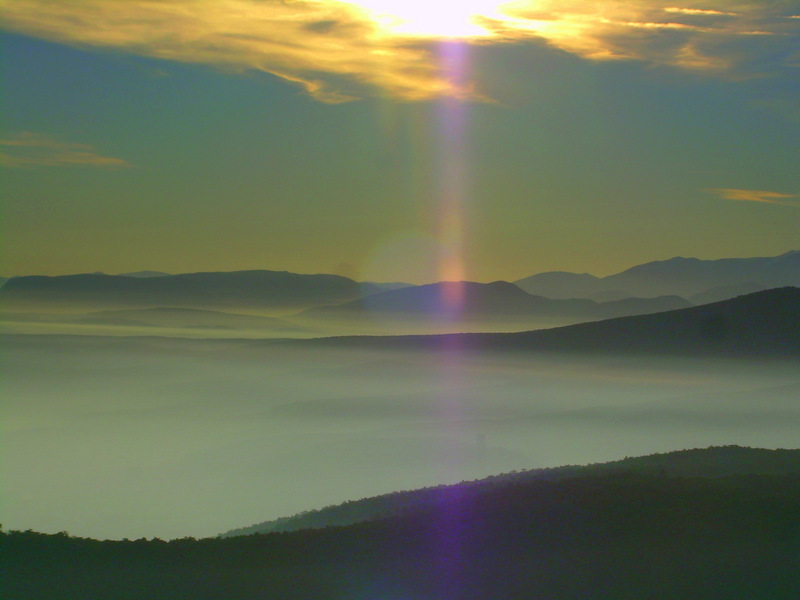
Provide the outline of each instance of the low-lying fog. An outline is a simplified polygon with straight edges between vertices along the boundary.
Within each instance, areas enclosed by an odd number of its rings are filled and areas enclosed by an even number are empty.
[[[562,326],[588,321],[584,318],[561,316],[504,317],[463,319],[448,322],[435,319],[404,315],[376,316],[368,314],[360,318],[338,317],[326,320],[294,315],[284,315],[279,318],[260,315],[186,309],[161,308],[83,313],[0,313],[0,334],[38,334],[117,336],[162,336],[201,339],[222,339],[307,338],[349,335],[401,335],[473,332],[514,332]],[[182,323],[171,310],[184,312]]]
[[[209,536],[234,528],[346,500],[520,469],[602,461],[662,451],[725,444],[796,448],[800,421],[800,377],[795,364],[607,357],[559,358],[523,353],[409,352],[341,349],[246,340],[7,335],[2,350],[3,524],[6,529],[28,529],[102,538]]]

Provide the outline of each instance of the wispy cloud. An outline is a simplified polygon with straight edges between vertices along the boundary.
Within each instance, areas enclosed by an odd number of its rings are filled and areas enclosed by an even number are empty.
[[[368,0],[158,0],[4,0],[2,28],[63,43],[111,49],[170,60],[203,64],[232,71],[260,70],[299,84],[310,94],[325,102],[342,102],[368,94],[380,93],[408,100],[423,100],[443,95],[479,98],[469,85],[458,86],[440,71],[432,44],[437,24],[447,28],[449,11],[455,11],[455,5],[407,0],[399,2]],[[782,68],[798,42],[796,6],[788,12],[786,0],[737,0],[734,13],[728,0],[709,0],[703,5],[679,0],[666,7],[656,0],[461,0],[453,17],[465,18],[463,5],[469,6],[474,27],[469,28],[468,42],[481,45],[538,41],[591,60],[633,60],[720,75]],[[420,20],[419,27],[396,26],[404,18]]]
[[[130,163],[122,159],[99,154],[96,149],[89,145],[71,142],[58,141],[46,135],[28,132],[23,132],[9,138],[0,139],[0,166],[19,168],[41,166],[85,166],[105,168],[116,168],[131,167]]]
[[[521,20],[512,25],[519,29],[528,28],[557,48],[594,60],[637,60],[656,65],[675,67],[710,74],[739,77],[756,70],[779,69],[785,66],[787,50],[796,46],[800,32],[784,18],[786,5],[778,1],[745,0],[736,4],[736,13],[730,10],[731,3],[723,0],[709,0],[705,8],[697,8],[695,3],[680,3],[666,8],[656,0],[628,1],[603,0],[588,2],[581,0],[539,0],[535,2],[522,0],[508,5],[507,11]],[[757,32],[770,35],[771,40],[752,43],[752,33]]]
[[[665,12],[690,15],[713,16],[737,16],[739,13],[732,12],[728,12],[710,9],[683,8],[679,7],[668,7],[663,9]]]
[[[299,84],[316,99],[333,103],[347,101],[364,94],[368,88],[412,100],[459,93],[440,75],[430,52],[417,41],[383,35],[378,24],[368,19],[364,10],[349,3],[327,0],[302,0],[290,2],[279,0],[128,0],[120,3],[103,0],[7,0],[3,10],[3,27],[58,42],[120,50],[141,55],[183,62],[203,64],[230,71],[260,70]]]
[[[791,206],[800,208],[800,196],[793,194],[787,194],[773,191],[740,189],[728,188],[712,188],[707,190],[709,192],[727,200]]]

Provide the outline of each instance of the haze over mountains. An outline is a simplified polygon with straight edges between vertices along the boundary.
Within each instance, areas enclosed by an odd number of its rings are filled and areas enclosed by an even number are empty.
[[[257,306],[333,305],[383,291],[414,286],[403,283],[356,283],[351,279],[336,275],[304,275],[279,271],[258,271],[170,274],[157,271],[143,271],[113,275],[98,273],[57,276],[24,276],[11,278],[13,284],[4,294],[4,299],[27,294],[30,301],[80,301],[86,293],[93,292],[106,302],[141,302],[143,293],[152,293],[155,301],[186,301],[190,295],[193,302],[221,305],[243,302]],[[767,288],[800,285],[800,251],[790,251],[778,256],[706,260],[679,257],[637,265],[619,273],[605,277],[557,271],[537,274],[512,282],[530,294],[553,299],[586,298],[605,301],[627,297],[681,296],[690,300],[701,294],[727,296],[711,298],[717,300]],[[210,287],[223,288],[213,293]],[[142,279],[147,281],[134,282],[129,279]]]
[[[791,251],[775,257],[737,258],[706,260],[679,257],[635,266],[620,273],[600,278],[592,275],[563,272],[551,272],[534,275],[514,282],[518,286],[532,294],[536,294],[552,298],[600,298],[633,296],[646,297],[675,294],[696,302],[720,300],[744,293],[776,287],[800,285],[800,251]]]
[[[0,291],[0,302],[15,309],[46,309],[53,306],[69,310],[77,310],[102,306],[123,308],[168,307],[221,308],[255,309],[282,313],[293,312],[312,306],[347,301],[362,296],[361,286],[353,280],[335,275],[303,275],[285,272],[267,271],[238,271],[240,272],[195,273],[154,277],[137,277],[94,274],[71,275],[51,277],[31,276],[11,278]]]
[[[281,319],[261,316],[190,308],[181,308],[161,307],[123,310],[106,310],[93,312],[77,316],[72,322],[77,324],[140,327],[180,328],[193,329],[228,329],[231,333],[245,331],[260,332],[264,335],[289,335],[305,331],[301,327]]]
[[[102,275],[14,278],[0,292],[4,315],[2,431],[6,461],[4,523],[43,530],[67,529],[102,536],[207,534],[351,499],[481,477],[506,471],[616,459],[632,455],[711,445],[796,446],[800,415],[797,360],[800,355],[800,288],[783,286],[694,307],[679,296],[600,301],[583,298],[553,299],[531,295],[511,283],[445,282],[423,286],[365,286],[347,278],[256,272],[135,277]],[[372,322],[412,324],[406,332],[431,334],[442,323],[466,334],[385,336]],[[549,330],[524,326],[546,322]],[[217,302],[224,310],[198,305]],[[188,506],[187,495],[203,502]],[[31,312],[7,310],[15,304]]]
[[[132,328],[152,327],[171,328],[175,335],[207,335],[308,337],[318,335],[439,333],[531,330],[623,316],[654,313],[708,303],[775,286],[800,285],[800,252],[792,251],[777,257],[707,261],[679,258],[644,264],[605,278],[569,273],[544,273],[511,283],[442,282],[417,286],[400,283],[357,282],[337,275],[306,275],[265,270],[171,275],[151,270],[112,276],[99,273],[50,277],[30,276],[11,278],[0,290],[0,303],[7,322],[14,322],[15,331],[79,333],[133,333]],[[161,309],[160,313],[119,314],[119,310]],[[280,317],[286,322],[245,319],[246,315],[271,318]],[[172,309],[206,310],[211,312],[180,313]],[[165,318],[175,316],[174,324]]]
[[[800,0],[393,1],[383,0],[0,0],[0,178],[0,526],[0,600],[800,600],[800,30]]]
[[[516,469],[590,462],[691,447],[726,444],[778,447],[795,447],[800,419],[797,360],[800,355],[800,289],[777,288],[709,305],[530,332],[416,336],[329,337],[310,340],[178,339],[173,337],[62,335],[5,335],[3,347],[3,435],[6,460],[6,524],[35,524],[36,529],[91,531],[94,536],[178,535],[218,532],[242,525],[356,498],[479,477]],[[143,309],[99,318],[178,318],[169,311]],[[178,312],[183,319],[209,315],[194,310]],[[186,494],[204,501],[187,507]],[[208,506],[225,507],[210,517]]]
[[[625,315],[655,312],[692,306],[689,302],[677,296],[641,299],[633,298],[601,303],[587,299],[570,299],[556,300],[530,295],[511,283],[498,281],[493,283],[447,282],[411,287],[379,293],[338,305],[309,309],[297,315],[298,322],[320,323],[345,321],[350,324],[389,321],[401,322],[409,320],[426,321],[444,328],[460,323],[467,329],[472,322],[480,330],[528,329]]]
[[[623,317],[548,329],[511,333],[470,333],[436,336],[345,337],[311,340],[307,343],[335,346],[389,347],[406,349],[450,346],[467,350],[487,350],[619,354],[643,353],[655,355],[776,357],[800,355],[800,288],[784,287],[755,293],[711,304],[644,315]]]

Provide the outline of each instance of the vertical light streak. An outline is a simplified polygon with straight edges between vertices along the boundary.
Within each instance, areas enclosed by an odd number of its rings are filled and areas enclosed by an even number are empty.
[[[468,195],[467,172],[467,105],[455,95],[443,98],[438,106],[440,183],[439,190],[438,235],[440,246],[439,266],[440,280],[450,283],[441,286],[440,317],[450,321],[458,321],[463,315],[465,299],[463,282],[465,278],[464,252],[465,248],[465,204]],[[466,549],[464,545],[464,518],[469,509],[459,487],[444,488],[439,499],[436,537],[440,592],[441,598],[458,598],[461,594],[462,572]],[[466,375],[464,368],[460,336],[443,336],[439,350],[441,375],[445,382],[443,395],[439,398],[440,416],[445,429],[441,434],[454,443],[442,458],[442,466],[450,473],[459,472],[462,460],[459,438],[463,437],[463,414],[461,393]],[[440,69],[453,92],[464,89],[469,69],[469,45],[462,41],[450,40],[439,45]]]
[[[438,496],[434,537],[436,564],[438,576],[438,598],[459,598],[462,594],[463,569],[468,549],[465,543],[465,521],[470,508],[459,484],[442,487]],[[446,446],[440,462],[449,479],[455,473],[462,472],[463,447],[459,440],[463,435],[463,413],[461,393],[465,386],[466,374],[464,370],[461,342],[458,335],[449,335],[440,337],[439,356],[439,366],[444,383],[442,395],[438,398],[440,419],[443,425],[441,435],[453,445]]]
[[[441,247],[439,262],[440,281],[462,282],[465,278],[464,253],[465,220],[464,206],[467,196],[466,145],[467,108],[465,102],[453,96],[448,96],[441,100],[438,109],[438,121],[440,125],[439,145],[441,172],[439,195],[438,236]],[[455,91],[464,89],[468,74],[468,43],[453,40],[439,44],[440,68],[451,89]],[[443,286],[441,304],[444,315],[448,320],[456,320],[462,311],[464,299],[462,284]]]

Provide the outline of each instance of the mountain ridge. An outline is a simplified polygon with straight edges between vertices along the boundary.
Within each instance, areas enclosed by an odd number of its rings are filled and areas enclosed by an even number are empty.
[[[558,271],[539,273],[513,282],[530,293],[553,298],[576,297],[588,297],[602,293],[625,293],[638,297],[647,297],[657,295],[676,294],[690,299],[711,289],[729,286],[760,285],[762,289],[769,288],[800,285],[800,251],[794,250],[773,257],[727,258],[709,260],[679,256],[664,260],[654,261],[633,266],[623,271],[604,277]]]
[[[353,280],[336,275],[304,275],[281,271],[252,270],[229,272],[203,272],[153,277],[137,277],[97,274],[85,274],[54,276],[28,276],[12,278],[0,290],[0,301],[7,305],[31,307],[53,304],[76,308],[96,307],[133,308],[165,307],[218,308],[242,307],[253,309],[274,309],[294,312],[311,306],[342,302],[360,297],[363,293],[362,286]]]
[[[346,316],[353,318],[363,318],[369,316],[413,316],[431,319],[442,319],[447,320],[528,317],[566,317],[581,320],[590,320],[688,307],[693,304],[678,296],[663,296],[655,298],[629,298],[604,302],[581,298],[553,299],[529,294],[511,282],[499,281],[487,283],[465,282],[441,282],[383,292],[337,305],[309,309],[299,314],[298,318],[320,318]]]
[[[679,450],[584,465],[570,465],[505,473],[471,481],[389,493],[329,506],[220,533],[218,537],[230,537],[277,532],[286,532],[346,525],[401,515],[431,506],[441,494],[453,489],[467,487],[476,490],[530,483],[562,480],[579,477],[605,477],[611,475],[652,475],[677,478],[691,477],[704,478],[719,478],[737,475],[800,475],[800,449],[765,449],[730,445]]]
[[[293,343],[396,348],[459,348],[465,350],[514,350],[519,351],[613,353],[643,353],[657,355],[777,357],[800,355],[800,288],[784,287],[754,293],[710,304],[651,314],[621,317],[548,329],[510,333],[476,333],[405,336],[358,336],[317,338]]]

